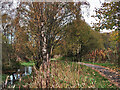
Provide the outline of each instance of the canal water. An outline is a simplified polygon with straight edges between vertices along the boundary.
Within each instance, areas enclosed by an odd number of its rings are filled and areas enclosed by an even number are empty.
[[[20,78],[26,76],[26,75],[30,75],[32,72],[32,66],[22,66],[21,68],[17,70],[17,72],[11,75],[10,76],[8,82],[7,86],[8,85],[13,85],[15,81],[19,80]]]

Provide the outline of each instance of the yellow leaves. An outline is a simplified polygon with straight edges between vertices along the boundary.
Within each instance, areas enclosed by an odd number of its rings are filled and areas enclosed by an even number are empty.
[[[118,31],[116,31],[112,32],[112,34],[110,36],[110,40],[113,41],[117,41],[118,37]]]

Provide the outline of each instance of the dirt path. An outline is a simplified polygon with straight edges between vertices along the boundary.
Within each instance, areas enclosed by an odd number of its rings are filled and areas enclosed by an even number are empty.
[[[98,72],[100,72],[98,73],[105,77],[112,83],[116,85],[116,86],[120,88],[120,74],[119,73],[112,70],[106,67],[97,65],[90,64],[79,62],[77,63],[84,65],[85,65],[92,68],[93,69]]]

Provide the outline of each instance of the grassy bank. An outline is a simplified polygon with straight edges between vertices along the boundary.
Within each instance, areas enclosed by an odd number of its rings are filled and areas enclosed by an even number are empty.
[[[115,86],[108,81],[107,79],[102,76],[97,72],[88,67],[81,65],[78,64],[74,62],[63,61],[59,60],[55,60],[51,61],[51,74],[49,86],[51,89],[51,87],[54,88],[116,88],[116,86]],[[44,87],[45,86],[43,82],[46,82],[43,80],[47,80],[46,79],[43,73],[44,72],[39,72],[39,73],[36,77],[35,81],[32,83],[30,87],[33,88],[38,87],[36,86],[41,84],[41,83],[38,79],[42,81],[43,85],[42,87]],[[39,87],[41,87],[40,85]]]
[[[51,59],[50,66],[50,72],[51,72],[49,80],[50,80],[49,84],[49,88],[117,88],[116,86],[110,83],[107,79],[102,76],[97,72],[93,70],[89,67],[82,65],[77,64],[77,62],[73,62],[69,61],[68,62],[69,58],[61,57],[56,59],[55,58]],[[29,86],[31,88],[39,88],[37,87],[42,88],[40,87],[45,88],[46,83],[45,85],[46,80],[46,76],[44,75],[46,75],[45,70],[44,72],[41,68],[40,70],[36,75],[34,71],[32,74],[33,75],[23,77],[21,81],[17,82],[16,83],[16,87],[14,88],[18,88],[19,86],[23,88],[23,87],[27,87]],[[34,63],[33,62],[29,62],[27,63],[24,62],[20,64],[23,65],[34,65]]]
[[[36,64],[32,61],[30,62],[21,62],[21,65],[26,66],[32,66]]]
[[[91,62],[83,61],[84,63],[88,63],[96,65],[104,66],[114,70],[120,73],[120,66],[119,68],[118,64],[110,63],[109,62],[103,63],[98,63],[94,62],[96,63]],[[75,58],[73,57],[60,57],[56,59],[54,58],[51,60],[60,60],[64,61],[67,60],[71,61]]]
[[[119,72],[120,74],[120,68],[117,64],[111,63],[97,63],[89,62],[85,62],[83,63],[88,63],[96,65],[104,66],[114,70]]]

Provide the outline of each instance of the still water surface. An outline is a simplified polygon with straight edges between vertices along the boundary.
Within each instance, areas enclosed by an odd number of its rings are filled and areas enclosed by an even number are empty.
[[[10,76],[10,81],[9,79],[8,84],[12,84],[10,85],[15,84],[13,83],[21,78],[19,77],[27,76],[25,75],[30,75],[32,72],[32,66],[22,66],[21,68],[17,70],[17,72],[11,75]]]

